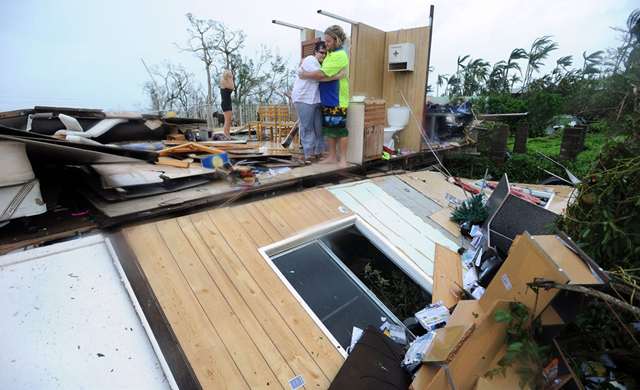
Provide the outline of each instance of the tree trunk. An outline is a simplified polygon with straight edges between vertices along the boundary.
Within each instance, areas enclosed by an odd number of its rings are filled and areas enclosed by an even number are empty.
[[[211,130],[213,129],[213,123],[212,106],[213,102],[212,95],[212,87],[210,67],[209,65],[205,65],[206,72],[207,78],[207,93],[206,110],[206,114],[207,128]]]

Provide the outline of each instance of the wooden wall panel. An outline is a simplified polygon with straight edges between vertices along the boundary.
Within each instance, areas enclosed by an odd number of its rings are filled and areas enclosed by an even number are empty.
[[[387,103],[387,108],[396,104],[405,105],[400,93],[400,90],[409,104],[413,112],[421,123],[424,107],[426,91],[427,71],[430,31],[430,27],[421,27],[411,29],[386,32],[385,49],[391,44],[410,42],[416,45],[415,60],[415,70],[411,72],[388,72],[388,51],[384,49],[383,96]],[[421,150],[421,131],[412,115],[409,124],[400,135],[400,146],[415,151]]]
[[[363,95],[375,98],[381,98],[383,95],[383,87],[384,59],[386,48],[385,43],[386,33],[373,27],[361,23],[352,25],[351,34],[350,65],[349,73],[350,79],[350,96]]]

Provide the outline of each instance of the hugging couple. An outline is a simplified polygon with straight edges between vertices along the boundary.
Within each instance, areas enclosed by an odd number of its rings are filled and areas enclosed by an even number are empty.
[[[326,29],[324,33],[324,41],[317,41],[314,48],[314,54],[304,58],[299,68],[297,77],[291,95],[299,120],[300,137],[306,161],[318,160],[322,163],[339,163],[341,167],[347,167],[346,156],[348,131],[346,127],[346,120],[349,97],[348,78],[349,58],[343,47],[346,40],[346,35],[340,26],[335,25]],[[327,156],[322,158],[326,148]],[[338,158],[337,150],[338,146],[340,151]]]

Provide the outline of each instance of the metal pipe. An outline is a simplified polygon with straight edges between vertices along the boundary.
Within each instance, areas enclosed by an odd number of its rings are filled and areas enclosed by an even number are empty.
[[[331,13],[326,11],[321,10],[317,10],[317,13],[328,17],[333,18],[346,23],[353,24],[359,24],[359,22]]]
[[[305,28],[300,26],[285,22],[273,19],[271,23],[283,26],[288,27],[302,31],[306,30],[305,29]]]
[[[429,30],[429,37],[428,39],[429,45],[427,53],[427,61],[426,80],[425,85],[428,86],[429,78],[429,69],[431,57],[431,51],[433,31],[434,13],[434,5],[430,5],[429,14],[428,24]],[[428,113],[425,115],[424,111],[426,106],[427,98],[427,91],[425,90],[424,98],[423,103],[423,118],[422,128],[424,132],[424,126],[425,126]],[[435,129],[431,128],[430,129],[431,134],[427,137],[432,138],[435,133]]]

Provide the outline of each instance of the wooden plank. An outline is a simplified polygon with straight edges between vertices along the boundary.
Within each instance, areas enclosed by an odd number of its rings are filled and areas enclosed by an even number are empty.
[[[451,216],[452,210],[448,208],[443,208],[443,209],[431,215],[430,218],[455,237],[460,239],[461,235],[460,228],[457,223],[450,220]]]
[[[462,291],[460,287],[463,283],[462,278],[462,265],[460,257],[458,254],[440,245],[436,244],[435,260],[434,265],[434,274],[433,278],[434,284],[432,294],[432,302],[442,301],[444,305],[450,309],[457,304],[460,299],[460,295]]]
[[[237,206],[226,209],[228,211],[232,214],[235,219],[236,223],[251,231],[252,231],[252,237],[254,241],[259,247],[267,245],[273,243],[273,241],[269,235],[260,225],[259,229],[252,225],[258,224],[259,225],[258,221],[251,216],[247,209],[243,206]]]
[[[485,374],[490,367],[492,361],[504,345],[504,341],[506,324],[496,322],[492,315],[498,308],[503,309],[507,307],[508,302],[500,301],[496,302],[487,310],[483,310],[477,300],[460,301],[449,320],[447,327],[463,325],[475,324],[475,329],[471,335],[462,345],[449,365],[449,371],[457,389],[472,389],[477,379]],[[437,390],[450,388],[445,369],[430,367],[424,364],[418,371],[410,388],[414,390]]]
[[[265,277],[271,282],[273,289],[284,288],[280,280],[274,281],[268,278],[269,274],[251,273],[235,250],[235,240],[250,242],[244,235],[238,236],[229,243],[214,221],[208,211],[189,216],[201,238],[218,261],[218,267],[210,269],[216,272],[216,277],[221,278],[221,284],[225,280],[222,275],[226,276],[228,281],[223,291],[238,313],[242,313],[239,317],[248,324],[253,324],[252,328],[259,334],[262,330],[276,347],[295,375],[302,375],[307,385],[313,388],[324,388],[328,387],[329,380],[321,368],[301,343],[295,331],[290,328],[290,322],[283,318],[257,281]],[[216,267],[215,263],[208,263],[212,267]],[[256,339],[265,341],[264,337]],[[262,345],[263,350],[269,346]],[[233,233],[238,234],[235,228]],[[269,270],[270,275],[273,271]]]
[[[324,214],[327,219],[334,219],[345,218],[353,214],[347,209],[335,196],[325,189],[317,189],[315,190],[305,191],[303,194],[309,199],[311,207],[315,207]]]
[[[319,220],[318,216],[313,214],[305,205],[298,202],[296,198],[291,198],[287,196],[280,196],[270,200],[270,206],[274,208],[277,213],[297,232],[304,230],[316,224],[324,221],[324,218]]]
[[[164,157],[160,156],[162,157],[158,157],[158,161],[154,164],[159,165],[163,165],[181,168],[189,168],[189,166],[193,163],[193,159],[188,159],[180,160],[175,158],[169,157]]]
[[[204,239],[203,230],[211,231],[211,222],[203,226],[202,221],[209,222],[208,216],[201,217],[184,217],[178,218],[178,223],[209,274],[219,289],[224,298],[233,311],[243,328],[247,330],[248,336],[259,350],[262,356],[278,379],[281,385],[288,386],[288,380],[294,376],[294,372],[264,328],[262,323],[257,319],[225,271],[228,264],[220,259],[219,252],[215,253]],[[194,224],[194,219],[199,222]],[[210,244],[216,249],[215,244]]]
[[[485,310],[490,307],[498,300],[507,300],[520,302],[527,306],[536,317],[545,309],[558,292],[558,289],[538,289],[537,295],[527,284],[538,278],[543,278],[561,284],[567,283],[569,279],[565,273],[561,270],[535,241],[526,232],[516,237],[509,251],[509,255],[487,288],[479,302]]]
[[[350,67],[349,71],[350,83],[350,91],[352,96],[359,95],[364,95],[370,97],[379,98],[383,97],[383,79],[385,71],[385,54],[386,50],[385,41],[386,33],[383,31],[362,23],[352,25],[352,39],[350,53]]]
[[[282,237],[286,237],[290,236],[294,234],[295,230],[291,228],[287,222],[276,212],[276,208],[273,205],[273,199],[253,203],[254,207],[267,219],[269,220],[277,231]]]
[[[195,252],[189,240],[174,218],[156,223],[161,236],[166,243],[181,272],[216,331],[219,335],[235,364],[238,368],[248,385],[252,388],[260,387],[265,388],[276,383],[274,374],[249,336],[253,329],[245,329],[232,308],[224,298],[219,288],[203,265],[200,258]],[[285,380],[283,386],[287,385]]]
[[[344,360],[337,350],[326,338],[324,334],[285,286],[258,252],[252,237],[254,229],[260,229],[256,223],[253,229],[247,230],[235,223],[232,215],[224,210],[215,210],[209,214],[229,245],[250,273],[257,276],[255,280],[260,287],[259,291],[266,295],[280,314],[280,319],[291,326],[293,337],[297,337],[313,359],[300,355],[299,359],[315,361],[328,378],[332,379],[340,368]]]
[[[145,275],[152,287],[186,355],[201,385],[205,388],[249,388],[231,358],[222,341],[209,321],[193,293],[184,279],[165,243],[158,232],[154,224],[127,228],[123,232],[128,244],[136,254]]]
[[[428,58],[428,53],[430,45],[430,27],[420,27],[410,29],[387,32],[385,37],[384,64],[384,70],[388,67],[388,46],[395,43],[415,43],[415,70],[411,72],[383,72],[383,98],[387,101],[387,108],[397,104],[404,106],[408,103],[418,121],[422,121],[426,94],[426,89]],[[412,115],[406,128],[400,134],[400,146],[415,151],[420,151],[422,142],[421,129]],[[407,103],[402,99],[399,91],[404,95]]]
[[[269,236],[271,238],[271,242],[275,242],[281,240],[283,237],[279,232],[271,221],[263,215],[260,211],[256,206],[256,203],[249,203],[244,206],[245,208]]]
[[[466,199],[465,192],[459,187],[446,181],[445,177],[440,172],[425,171],[420,172],[413,172],[401,175],[398,175],[399,178],[412,187],[437,203],[442,207],[448,207],[448,202],[446,199],[446,194],[450,194],[460,200]]]
[[[555,235],[542,235],[532,237],[553,260],[568,276],[571,284],[582,284],[587,285],[600,284],[599,280],[591,271],[585,262],[581,260],[578,256],[563,244],[560,238]]]

